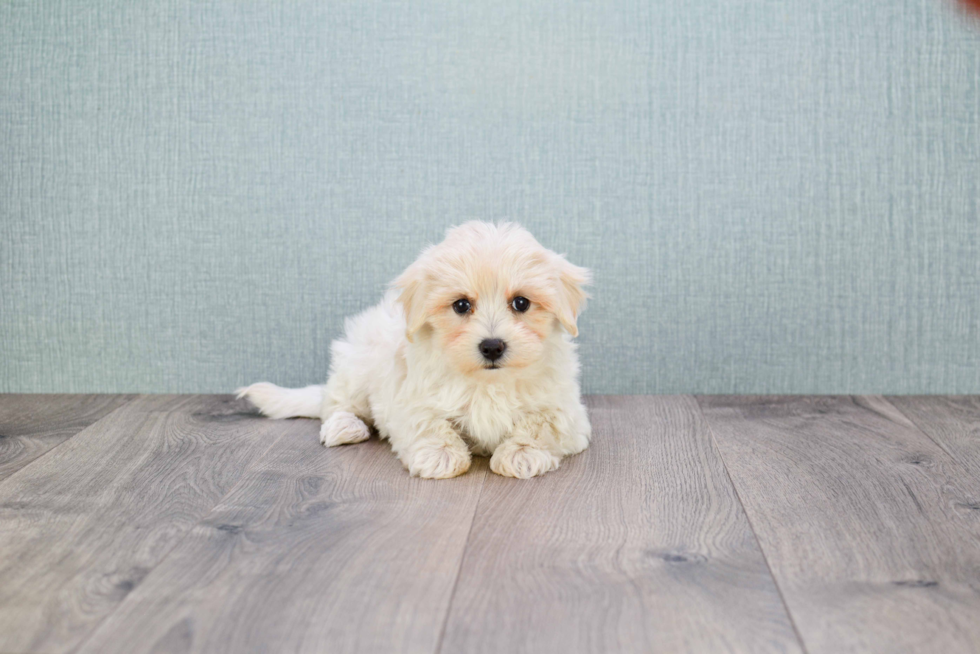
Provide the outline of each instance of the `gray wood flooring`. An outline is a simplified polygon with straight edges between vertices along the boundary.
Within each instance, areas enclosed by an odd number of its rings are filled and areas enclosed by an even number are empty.
[[[0,395],[0,654],[36,652],[501,652],[980,652],[980,397],[782,397],[600,396],[587,398],[594,427],[593,446],[548,475],[525,482],[498,477],[482,458],[461,478],[439,482],[409,478],[385,444],[376,440],[329,450],[318,445],[318,424],[312,420],[267,421],[228,396],[140,396]]]

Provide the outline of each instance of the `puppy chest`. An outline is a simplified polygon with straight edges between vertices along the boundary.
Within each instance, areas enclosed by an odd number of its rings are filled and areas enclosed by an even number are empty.
[[[503,398],[491,396],[476,396],[471,401],[469,405],[459,417],[457,423],[466,438],[471,441],[477,451],[490,452],[503,440],[509,435],[513,428],[514,422],[515,408]]]

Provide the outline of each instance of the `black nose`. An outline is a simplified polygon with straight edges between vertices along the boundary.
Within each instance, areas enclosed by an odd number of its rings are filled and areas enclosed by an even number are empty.
[[[502,356],[506,349],[506,343],[500,339],[485,339],[479,344],[479,349],[484,358],[492,362],[497,360]]]

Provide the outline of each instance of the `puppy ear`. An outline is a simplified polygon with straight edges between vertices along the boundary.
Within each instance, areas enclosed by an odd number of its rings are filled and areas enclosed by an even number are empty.
[[[403,308],[406,321],[406,337],[412,343],[414,334],[424,325],[426,319],[425,302],[425,296],[426,276],[422,266],[416,263],[407,268],[391,285],[400,291],[398,299]]]
[[[578,337],[577,317],[584,308],[588,296],[583,287],[591,281],[590,271],[585,268],[577,266],[567,261],[563,255],[555,255],[555,264],[559,272],[558,283],[558,291],[559,301],[556,314],[560,323],[572,337]]]

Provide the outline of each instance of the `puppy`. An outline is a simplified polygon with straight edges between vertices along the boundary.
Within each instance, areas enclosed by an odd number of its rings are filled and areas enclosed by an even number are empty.
[[[397,279],[378,305],[345,322],[345,337],[332,343],[331,371],[326,385],[287,390],[263,381],[237,391],[270,418],[308,417],[321,419],[320,440],[326,447],[368,440],[372,426],[390,445],[410,474],[425,478],[451,478],[469,470],[472,454],[490,456],[490,470],[506,477],[529,478],[557,469],[563,457],[585,450],[592,430],[580,395],[578,358],[572,338],[578,335],[576,320],[585,303],[589,272],[540,245],[528,231],[515,224],[468,223],[449,229],[443,242],[427,248]]]

